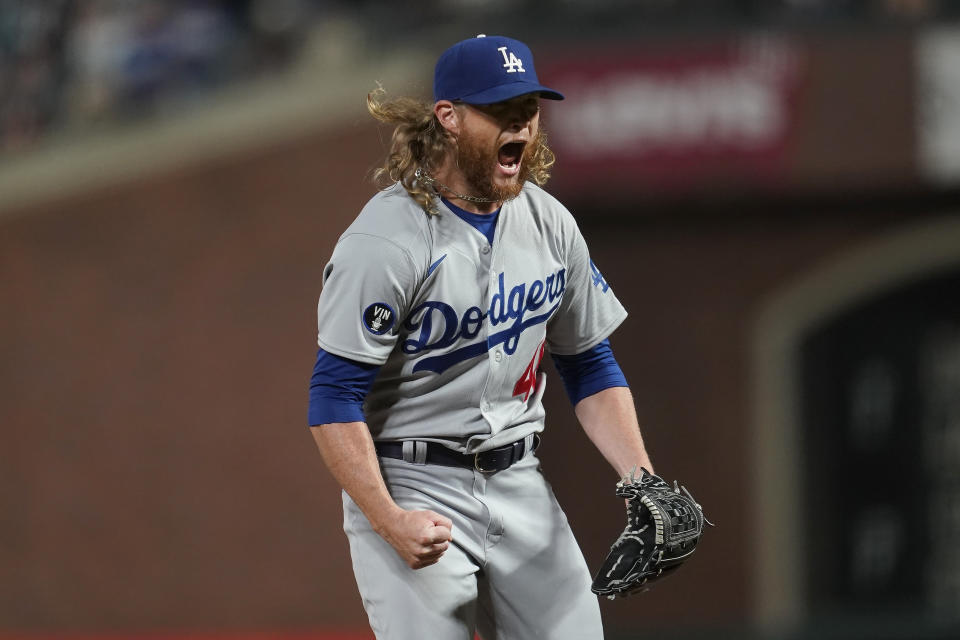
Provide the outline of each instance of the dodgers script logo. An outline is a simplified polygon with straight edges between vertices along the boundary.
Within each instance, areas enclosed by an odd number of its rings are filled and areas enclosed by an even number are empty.
[[[508,293],[505,288],[503,272],[498,275],[498,291],[493,295],[489,308],[485,311],[475,306],[468,308],[460,317],[453,307],[441,301],[428,300],[415,307],[404,322],[404,328],[412,335],[401,344],[402,353],[412,355],[447,348],[459,340],[475,338],[485,321],[489,321],[492,327],[508,325],[499,331],[490,333],[485,341],[476,342],[441,355],[422,358],[414,367],[413,372],[426,370],[441,373],[455,364],[483,354],[502,342],[504,350],[509,356],[516,351],[520,336],[526,329],[547,321],[557,308],[565,288],[565,268],[540,280],[516,285]],[[528,315],[548,305],[546,310],[536,315]]]

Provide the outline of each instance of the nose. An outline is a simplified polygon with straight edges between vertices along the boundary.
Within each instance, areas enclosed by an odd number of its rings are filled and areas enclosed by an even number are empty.
[[[525,128],[529,127],[535,113],[525,108],[518,108],[511,111],[509,115],[509,130],[513,132],[517,132]]]

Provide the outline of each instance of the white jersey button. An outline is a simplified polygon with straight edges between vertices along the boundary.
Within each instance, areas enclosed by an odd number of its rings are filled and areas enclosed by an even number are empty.
[[[502,361],[503,355],[501,351],[497,350],[494,355],[494,360],[498,363]]]
[[[481,248],[481,252],[484,254],[488,254],[491,250],[490,246],[489,245],[485,245]]]

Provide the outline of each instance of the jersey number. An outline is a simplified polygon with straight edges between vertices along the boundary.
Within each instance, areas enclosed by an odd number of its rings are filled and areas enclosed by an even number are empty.
[[[535,352],[533,357],[521,377],[516,383],[513,392],[513,396],[522,396],[522,401],[526,402],[530,394],[536,389],[537,381],[537,373],[544,354],[544,342],[541,342],[540,346]]]

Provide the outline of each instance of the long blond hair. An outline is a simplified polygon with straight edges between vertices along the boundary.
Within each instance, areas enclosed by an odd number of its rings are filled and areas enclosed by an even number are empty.
[[[433,188],[416,180],[416,172],[419,167],[431,175],[442,165],[445,156],[453,147],[455,140],[438,121],[434,113],[432,103],[407,97],[385,98],[386,92],[381,86],[367,95],[367,108],[371,115],[380,122],[395,125],[389,152],[382,165],[373,172],[374,181],[385,187],[399,181],[412,198],[428,213],[436,213],[434,199],[436,194]],[[529,178],[542,187],[549,180],[551,168],[555,161],[555,156],[546,144],[546,136],[541,126],[534,141],[535,147],[529,158]]]

